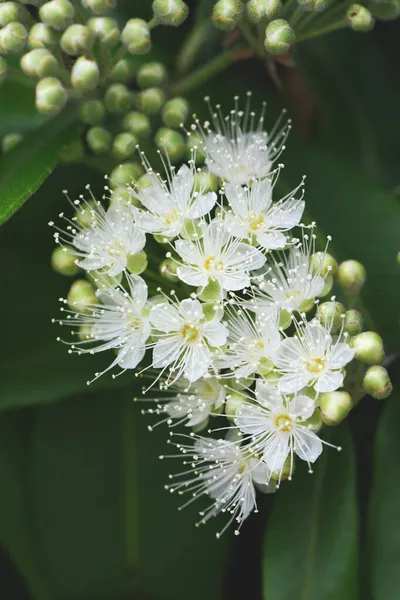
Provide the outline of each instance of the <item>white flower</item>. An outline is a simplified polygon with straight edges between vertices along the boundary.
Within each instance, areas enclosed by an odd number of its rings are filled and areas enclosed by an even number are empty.
[[[236,425],[244,435],[244,442],[248,437],[250,450],[260,456],[272,472],[276,471],[281,473],[289,456],[291,474],[293,469],[293,453],[309,464],[315,461],[322,452],[322,443],[318,436],[309,428],[305,422],[313,413],[315,409],[315,401],[304,395],[298,395],[293,398],[285,397],[273,386],[266,384],[259,380],[257,384],[255,396],[257,404],[247,403],[239,409],[235,421]]]
[[[175,249],[185,264],[179,266],[177,270],[178,277],[188,285],[204,287],[211,281],[217,281],[223,290],[238,290],[242,289],[250,284],[249,272],[263,266],[267,258],[258,249],[231,236],[227,230],[223,220],[215,219],[205,228],[202,239],[192,241],[179,239],[175,243]]]
[[[163,371],[169,366],[171,375],[168,379],[174,382],[183,375],[192,383],[206,374],[211,364],[211,348],[221,347],[225,342],[227,335],[227,328],[219,322],[217,315],[214,319],[207,321],[204,316],[202,304],[198,300],[184,299],[177,307],[165,302],[154,306],[150,312],[150,320],[156,331],[152,334],[155,341],[153,351],[153,361],[152,366]]]
[[[251,183],[251,187],[242,187],[232,184],[226,184],[224,189],[232,212],[227,212],[225,218],[228,231],[237,237],[252,239],[253,235],[261,247],[268,250],[283,248],[288,243],[284,233],[299,224],[304,210],[305,202],[300,199],[295,199],[294,195],[298,189],[294,190],[287,196],[273,205],[272,200],[273,184],[268,178],[261,181],[255,181]]]
[[[298,330],[295,337],[289,337],[283,340],[277,350],[275,361],[276,368],[282,375],[279,381],[279,387],[283,393],[293,393],[307,386],[313,386],[317,392],[331,392],[342,386],[344,377],[341,371],[354,357],[355,352],[348,344],[342,341],[342,337],[347,337],[339,334],[334,341],[330,333],[315,318],[311,322],[298,325]]]
[[[160,176],[150,172],[148,174],[151,182],[150,186],[135,188],[133,194],[138,198],[146,210],[133,206],[133,210],[137,225],[147,232],[173,237],[185,232],[186,223],[200,218],[209,213],[216,203],[217,195],[213,192],[195,191],[194,187],[195,181],[195,168],[191,163],[190,166],[183,165],[176,174],[172,171],[167,177],[167,181],[162,180]]]

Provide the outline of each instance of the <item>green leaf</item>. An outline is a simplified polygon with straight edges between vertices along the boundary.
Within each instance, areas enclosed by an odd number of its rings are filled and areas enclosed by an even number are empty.
[[[28,134],[18,146],[0,159],[0,224],[7,220],[41,185],[54,169],[58,161],[58,155],[61,148],[77,134],[78,126],[75,113],[66,111],[48,122],[38,129]]]
[[[276,495],[274,507],[267,528],[263,559],[263,599],[273,600],[357,600],[357,511],[355,491],[355,470],[353,450],[347,429],[342,426],[329,437],[329,441],[342,447],[341,453],[328,447],[317,462],[314,475],[307,474],[306,467],[297,471],[292,482],[284,482]]]
[[[35,100],[34,87],[31,86],[32,80],[20,73],[21,80],[15,81],[9,76],[7,80],[1,85],[0,102],[0,136],[10,133],[25,133],[34,129],[43,124],[47,119],[38,113],[35,106]]]

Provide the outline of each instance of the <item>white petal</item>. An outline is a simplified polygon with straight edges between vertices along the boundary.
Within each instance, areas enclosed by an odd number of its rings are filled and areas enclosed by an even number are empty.
[[[282,340],[278,348],[275,359],[275,364],[279,369],[297,371],[298,369],[297,362],[304,356],[304,351],[302,346],[298,338],[293,337]]]
[[[295,438],[294,450],[299,458],[308,462],[314,462],[320,455],[322,453],[323,447],[322,443],[318,436],[305,428],[303,429],[298,428],[296,431]]]
[[[149,317],[150,321],[155,328],[163,332],[169,332],[176,331],[181,325],[182,321],[176,308],[166,302],[164,303],[155,305],[151,308]]]
[[[291,229],[300,223],[304,211],[305,203],[306,202],[294,199],[290,199],[283,202],[279,202],[273,206],[268,216],[268,221],[272,227],[276,227],[283,230],[287,230]]]
[[[210,192],[205,194],[199,194],[195,199],[188,213],[188,217],[192,219],[196,219],[201,217],[207,214],[211,211],[215,204],[217,200],[217,196],[214,192]]]
[[[208,341],[212,346],[217,347],[224,345],[226,341],[228,334],[228,329],[221,323],[215,320],[213,320],[206,323],[203,327],[203,332]]]
[[[331,371],[321,375],[315,383],[314,387],[317,392],[330,392],[335,390],[342,386],[344,377],[340,371]]]
[[[266,256],[259,250],[248,244],[240,243],[235,245],[233,249],[228,252],[225,260],[226,264],[245,271],[252,271],[260,268],[266,263]]]
[[[315,409],[315,401],[307,396],[303,395],[298,395],[290,401],[290,414],[299,418],[303,420],[308,419],[313,413]]]
[[[203,311],[201,303],[197,300],[191,299],[185,299],[180,303],[179,310],[180,315],[186,320],[195,321],[199,321],[203,316]]]
[[[128,282],[130,285],[131,293],[132,297],[136,302],[139,306],[143,307],[147,300],[148,294],[148,290],[147,285],[141,277],[136,275],[128,274],[127,276]]]
[[[220,280],[220,282],[224,290],[233,291],[237,291],[249,286],[250,284],[250,276],[245,272],[236,271],[238,272],[231,271],[231,272],[223,274]]]
[[[348,344],[344,343],[339,343],[332,347],[331,352],[329,356],[329,366],[334,369],[341,369],[354,358],[355,352]]]
[[[208,348],[202,344],[191,347],[185,366],[184,372],[187,378],[190,382],[194,382],[205,374],[208,370],[210,363],[210,352]]]
[[[177,240],[175,243],[175,248],[177,252],[181,257],[184,262],[197,265],[201,263],[203,258],[198,246],[194,243],[188,240]]]
[[[174,362],[178,359],[182,352],[182,345],[179,340],[177,335],[170,338],[166,338],[156,343],[153,349],[153,355],[152,366],[157,369],[162,369]]]
[[[306,387],[311,378],[304,374],[298,373],[288,373],[290,374],[285,374],[280,378],[278,382],[279,388],[283,393],[289,394],[294,393]]]
[[[280,471],[283,467],[286,460],[289,454],[289,439],[287,436],[283,436],[279,433],[276,434],[275,444],[271,445],[271,449],[264,452],[263,459],[271,471]]]
[[[263,406],[271,410],[279,410],[283,408],[283,401],[281,393],[277,387],[265,382],[260,379],[257,379],[256,384],[256,397],[257,401]]]
[[[264,248],[270,250],[284,248],[286,244],[286,236],[282,233],[278,231],[265,232],[261,231],[256,234],[257,242]]]
[[[263,485],[267,484],[270,476],[270,472],[266,464],[256,459],[252,458],[251,460],[250,458],[251,474],[254,482]]]
[[[118,364],[121,368],[126,369],[134,369],[140,363],[144,356],[145,352],[145,344],[131,343],[122,349],[118,352]]]
[[[208,278],[207,274],[196,267],[184,266],[179,266],[177,269],[177,274],[180,280],[187,284],[187,285],[205,287],[208,283]]]

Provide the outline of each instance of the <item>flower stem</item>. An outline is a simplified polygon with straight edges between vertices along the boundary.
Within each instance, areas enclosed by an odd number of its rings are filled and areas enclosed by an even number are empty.
[[[201,22],[194,26],[192,30],[183,43],[181,47],[177,58],[176,65],[177,72],[182,75],[188,72],[195,59],[200,48],[204,43],[209,25],[207,22]]]

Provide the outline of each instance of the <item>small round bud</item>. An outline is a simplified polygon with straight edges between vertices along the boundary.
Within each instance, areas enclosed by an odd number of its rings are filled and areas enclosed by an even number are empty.
[[[28,34],[26,29],[20,22],[13,22],[8,24],[2,29],[0,31],[0,53],[18,55],[24,50]]]
[[[147,53],[151,47],[150,29],[148,24],[144,20],[136,18],[137,19],[130,19],[126,24],[121,35],[121,40],[123,44],[131,54],[135,55]]]
[[[299,312],[307,313],[308,312],[313,309],[313,308],[315,304],[315,300],[314,298],[311,298],[304,300],[300,303],[299,308]]]
[[[343,289],[343,290],[352,294],[359,294],[366,280],[366,271],[363,265],[357,261],[353,260],[347,260],[339,265],[337,273],[337,282]]]
[[[321,428],[323,424],[323,420],[321,412],[319,408],[316,408],[315,410],[309,419],[305,420],[302,424],[308,428],[310,430],[315,433],[317,433]]]
[[[333,0],[297,0],[301,7],[305,9],[310,11],[321,12],[325,10],[332,4]]]
[[[181,25],[188,16],[189,10],[187,6],[183,0],[154,0],[152,5],[154,18],[164,25],[177,26]]]
[[[107,88],[104,98],[104,100],[107,111],[117,114],[124,113],[128,111],[131,107],[133,102],[133,97],[132,93],[125,85],[121,84],[113,84]]]
[[[4,58],[0,56],[0,85],[6,80],[8,72],[8,66],[7,62]]]
[[[352,336],[359,334],[362,330],[363,324],[363,319],[361,313],[356,310],[353,309],[346,311],[345,315],[344,326],[344,330]]]
[[[219,0],[214,4],[212,16],[212,20],[215,26],[222,30],[229,31],[234,28],[242,15],[245,6],[241,0]]]
[[[349,345],[355,350],[355,358],[361,362],[369,365],[373,365],[381,363],[384,357],[384,350],[382,338],[375,332],[371,331],[367,331],[359,334],[352,338]]]
[[[122,126],[124,130],[132,133],[139,138],[145,137],[149,135],[151,131],[151,126],[149,118],[145,114],[138,112],[128,112],[123,118],[122,122]]]
[[[78,223],[83,227],[89,227],[93,225],[97,222],[98,216],[97,203],[92,200],[78,207],[76,211],[74,216]]]
[[[104,289],[115,288],[117,284],[121,282],[122,278],[122,274],[117,275],[112,277],[100,271],[91,271],[86,273],[90,281],[99,289]]]
[[[107,17],[95,17],[88,20],[87,25],[97,40],[109,47],[112,47],[116,45],[120,39],[120,31],[118,27],[117,23],[114,19]]]
[[[73,253],[73,248],[69,246],[58,246],[53,252],[51,259],[51,265],[54,270],[58,273],[62,275],[69,276],[74,276],[80,271],[80,267],[76,263],[77,257]]]
[[[214,192],[218,189],[218,178],[212,173],[205,171],[198,171],[195,173],[194,190],[197,192],[205,193]]]
[[[64,145],[61,149],[59,153],[59,158],[61,163],[66,164],[74,163],[78,162],[84,157],[85,151],[82,142],[80,138],[75,138],[70,142]]]
[[[319,297],[324,297],[328,295],[331,291],[334,284],[334,279],[331,275],[327,275],[324,280],[324,286],[322,291],[319,295]]]
[[[189,159],[194,160],[196,165],[200,165],[204,163],[206,157],[204,143],[200,135],[195,133],[191,133],[187,138],[186,145],[186,154]]]
[[[119,165],[113,170],[110,176],[110,183],[112,188],[114,189],[119,186],[125,186],[134,182],[138,180],[143,173],[143,169],[140,164],[133,162],[127,162]]]
[[[94,41],[94,35],[88,26],[77,24],[73,24],[66,29],[61,38],[60,43],[62,51],[69,55],[74,56],[85,54],[91,51]]]
[[[176,128],[186,121],[189,114],[189,103],[183,98],[177,97],[168,101],[164,106],[162,110],[162,117],[163,121],[167,127]]]
[[[120,60],[116,63],[112,69],[109,74],[109,79],[114,82],[119,83],[127,83],[133,79],[135,74],[135,66],[132,59],[128,58],[125,58]]]
[[[137,107],[143,112],[149,115],[154,115],[158,113],[161,109],[166,99],[165,94],[161,89],[157,88],[149,88],[138,93],[136,99]]]
[[[368,6],[373,16],[381,20],[389,20],[396,19],[400,14],[400,4],[399,0],[370,0]]]
[[[22,13],[21,6],[15,2],[4,2],[0,4],[0,27],[3,27],[7,25],[12,22],[19,22],[22,18]]]
[[[225,415],[229,421],[234,422],[235,417],[236,417],[239,410],[248,403],[245,395],[238,392],[231,392],[226,396],[225,407]]]
[[[155,142],[157,147],[164,153],[168,156],[169,160],[173,163],[177,162],[183,156],[185,148],[185,142],[183,136],[178,132],[174,130],[166,128],[160,128],[155,135]]]
[[[363,381],[363,387],[366,392],[367,393],[376,399],[380,400],[385,399],[391,394],[393,387],[388,372],[384,367],[378,366],[371,366],[366,372]]]
[[[134,197],[128,187],[119,186],[111,191],[111,195],[110,202],[113,203],[130,203],[135,206],[140,206],[140,203],[138,199]]]
[[[97,15],[103,15],[114,9],[116,6],[116,0],[81,0],[84,7],[89,10],[93,13]]]
[[[93,326],[94,325],[85,325],[87,324],[79,326],[78,335],[80,341],[85,341],[94,340],[92,332]]]
[[[246,6],[247,15],[250,21],[257,24],[263,19],[268,20],[272,20],[277,18],[280,14],[283,6],[281,0],[250,0]]]
[[[190,240],[194,240],[202,238],[203,230],[201,223],[198,220],[184,219],[184,225],[183,229],[181,233],[182,238]]]
[[[86,140],[90,150],[96,154],[100,154],[108,152],[110,150],[112,141],[112,134],[108,130],[103,127],[99,126],[94,126],[89,129],[86,135]]]
[[[97,125],[103,122],[106,112],[105,107],[102,101],[94,99],[90,99],[83,102],[79,109],[79,115],[82,122],[89,125]]]
[[[132,133],[124,132],[117,135],[114,139],[112,149],[114,156],[119,159],[123,160],[131,157],[135,152],[137,148],[137,139]]]
[[[21,134],[17,133],[11,133],[4,136],[1,141],[1,150],[3,154],[7,153],[13,149],[22,141],[23,137]]]
[[[159,270],[162,277],[169,281],[174,282],[178,281],[178,277],[177,272],[178,264],[172,259],[165,259],[161,264]]]
[[[166,80],[167,76],[167,72],[165,67],[162,63],[156,62],[150,62],[143,65],[139,70],[137,76],[137,82],[140,88],[144,89],[146,88],[158,86]]]
[[[127,260],[127,267],[129,271],[133,274],[138,275],[142,273],[146,270],[148,262],[146,252],[143,250],[133,255],[130,255]]]
[[[316,314],[316,316],[322,325],[332,333],[336,333],[341,327],[343,322],[343,318],[345,313],[345,308],[340,302],[326,302],[319,305]]]
[[[317,252],[310,256],[310,263],[313,275],[320,275],[321,277],[325,277],[329,274],[330,275],[335,276],[338,266],[337,262],[330,254],[321,252]]]
[[[323,422],[328,425],[337,425],[348,415],[352,407],[352,398],[349,393],[342,391],[334,391],[332,392],[322,393],[319,397],[319,406],[322,416]]]
[[[292,321],[292,314],[289,312],[283,309],[281,309],[279,313],[279,327],[284,330],[286,329],[291,325]]]
[[[220,285],[217,280],[210,280],[209,282],[200,294],[199,297],[203,302],[212,303],[219,302],[222,297],[222,290]]]
[[[21,58],[20,63],[22,69],[27,76],[41,79],[48,76],[58,75],[57,74],[60,68],[56,59],[47,48],[38,48],[28,52]]]
[[[348,8],[347,13],[347,19],[351,28],[355,31],[360,32],[368,32],[374,27],[375,21],[370,11],[365,7],[359,4],[353,4]]]
[[[282,19],[278,19],[269,23],[266,29],[264,45],[266,50],[273,55],[278,55],[285,54],[290,50],[291,46],[295,43],[296,39],[295,33],[286,20]]]
[[[97,303],[97,299],[94,288],[90,282],[84,279],[81,279],[74,282],[71,287],[67,297],[67,301],[70,308],[76,312],[85,313],[90,313],[92,309],[92,305]]]
[[[82,56],[75,61],[71,71],[71,83],[73,87],[82,91],[85,92],[93,91],[98,85],[100,78],[100,73],[99,68],[96,62]]]
[[[75,10],[72,4],[67,0],[51,0],[40,7],[39,12],[40,19],[43,23],[56,30],[62,30],[67,28],[73,21],[75,14]]]
[[[59,37],[57,33],[52,29],[48,26],[43,23],[35,23],[30,30],[28,36],[28,45],[30,49],[34,49],[43,48],[53,49],[57,46]]]
[[[221,304],[219,303],[204,303],[202,304],[204,319],[205,317],[206,321],[210,321],[216,319],[222,319],[223,315],[223,308]]]
[[[66,104],[68,97],[67,92],[60,80],[54,77],[46,77],[38,82],[36,86],[36,97],[35,99],[36,107],[39,113],[47,115],[56,115],[63,109]]]
[[[283,466],[281,470],[271,471],[271,480],[278,482],[285,480],[291,480],[294,472],[294,457],[289,455],[285,461]]]

